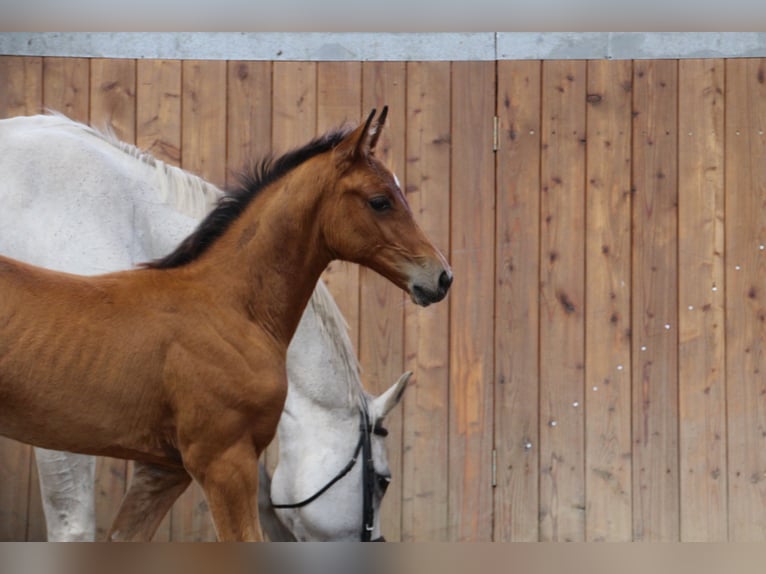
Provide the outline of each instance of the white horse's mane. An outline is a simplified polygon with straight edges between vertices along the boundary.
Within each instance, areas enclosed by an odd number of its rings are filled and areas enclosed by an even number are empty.
[[[155,169],[160,176],[160,200],[187,215],[201,220],[224,192],[219,188],[200,177],[179,167],[170,165],[152,155],[151,153],[119,139],[108,125],[100,129],[78,122],[56,111],[48,110],[47,114],[59,118],[66,126],[78,129],[111,145],[130,157]],[[324,283],[320,280],[309,303],[318,319],[320,328],[332,343],[346,370],[345,380],[348,386],[348,396],[350,404],[355,404],[365,409],[369,398],[362,385],[360,374],[360,367],[348,334],[348,324]]]
[[[321,329],[334,344],[337,354],[341,357],[346,373],[345,379],[348,385],[348,396],[350,404],[355,404],[366,410],[369,397],[363,387],[360,375],[360,367],[348,334],[348,325],[345,319],[324,283],[320,279],[308,304],[309,304],[317,317]]]
[[[107,143],[140,162],[155,169],[161,183],[159,190],[160,200],[182,213],[197,219],[201,219],[209,212],[211,208],[224,193],[220,188],[202,178],[180,168],[169,164],[155,157],[151,153],[119,139],[108,124],[100,129],[78,122],[54,110],[46,110],[47,114],[60,119],[63,125],[80,130]]]

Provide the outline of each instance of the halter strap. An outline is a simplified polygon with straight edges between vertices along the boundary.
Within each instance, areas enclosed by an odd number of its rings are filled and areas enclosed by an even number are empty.
[[[365,439],[364,435],[361,434],[353,455],[349,462],[346,465],[338,474],[314,494],[303,500],[297,503],[277,504],[272,503],[272,507],[276,509],[292,509],[302,507],[312,502],[322,495],[338,481],[348,474],[355,464],[359,454],[360,450],[362,450]]]

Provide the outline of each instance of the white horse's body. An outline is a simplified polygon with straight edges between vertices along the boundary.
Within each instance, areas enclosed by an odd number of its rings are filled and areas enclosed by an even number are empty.
[[[0,119],[0,253],[36,265],[77,274],[99,274],[128,268],[171,252],[213,206],[223,192],[195,175],[168,165],[133,147],[59,115]],[[356,362],[341,315],[324,284],[320,280],[288,349],[287,364],[289,385],[284,414],[279,425],[279,460],[271,486],[275,502],[295,502],[312,494],[345,465],[353,453],[359,432],[359,408],[367,409],[373,421],[384,416],[400,399],[406,380],[375,399],[363,391]],[[49,541],[91,540],[95,537],[94,489],[94,458],[35,448]],[[280,518],[298,540],[326,540],[359,539],[362,519],[361,465],[356,465],[344,478],[306,508],[278,510]],[[274,511],[262,497],[263,528],[272,539],[283,539],[284,528],[269,521]],[[381,438],[373,437],[372,443],[376,473],[385,477],[388,473],[385,450]],[[380,535],[378,509],[383,492],[374,495],[375,519],[373,538]]]

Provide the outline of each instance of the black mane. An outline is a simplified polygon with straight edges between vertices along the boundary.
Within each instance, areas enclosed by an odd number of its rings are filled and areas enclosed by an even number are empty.
[[[271,156],[266,157],[240,175],[238,187],[228,190],[219,200],[216,207],[203,219],[194,232],[190,235],[169,255],[145,264],[144,268],[165,269],[183,266],[199,257],[220,237],[224,234],[231,224],[247,207],[259,192],[304,162],[337,146],[349,132],[349,129],[339,129],[314,139],[307,144],[291,151],[275,159]]]

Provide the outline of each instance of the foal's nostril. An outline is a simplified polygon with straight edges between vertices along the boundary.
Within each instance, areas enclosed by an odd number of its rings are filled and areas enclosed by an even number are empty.
[[[446,271],[442,271],[439,278],[439,287],[446,291],[451,286],[453,279],[453,275]]]

